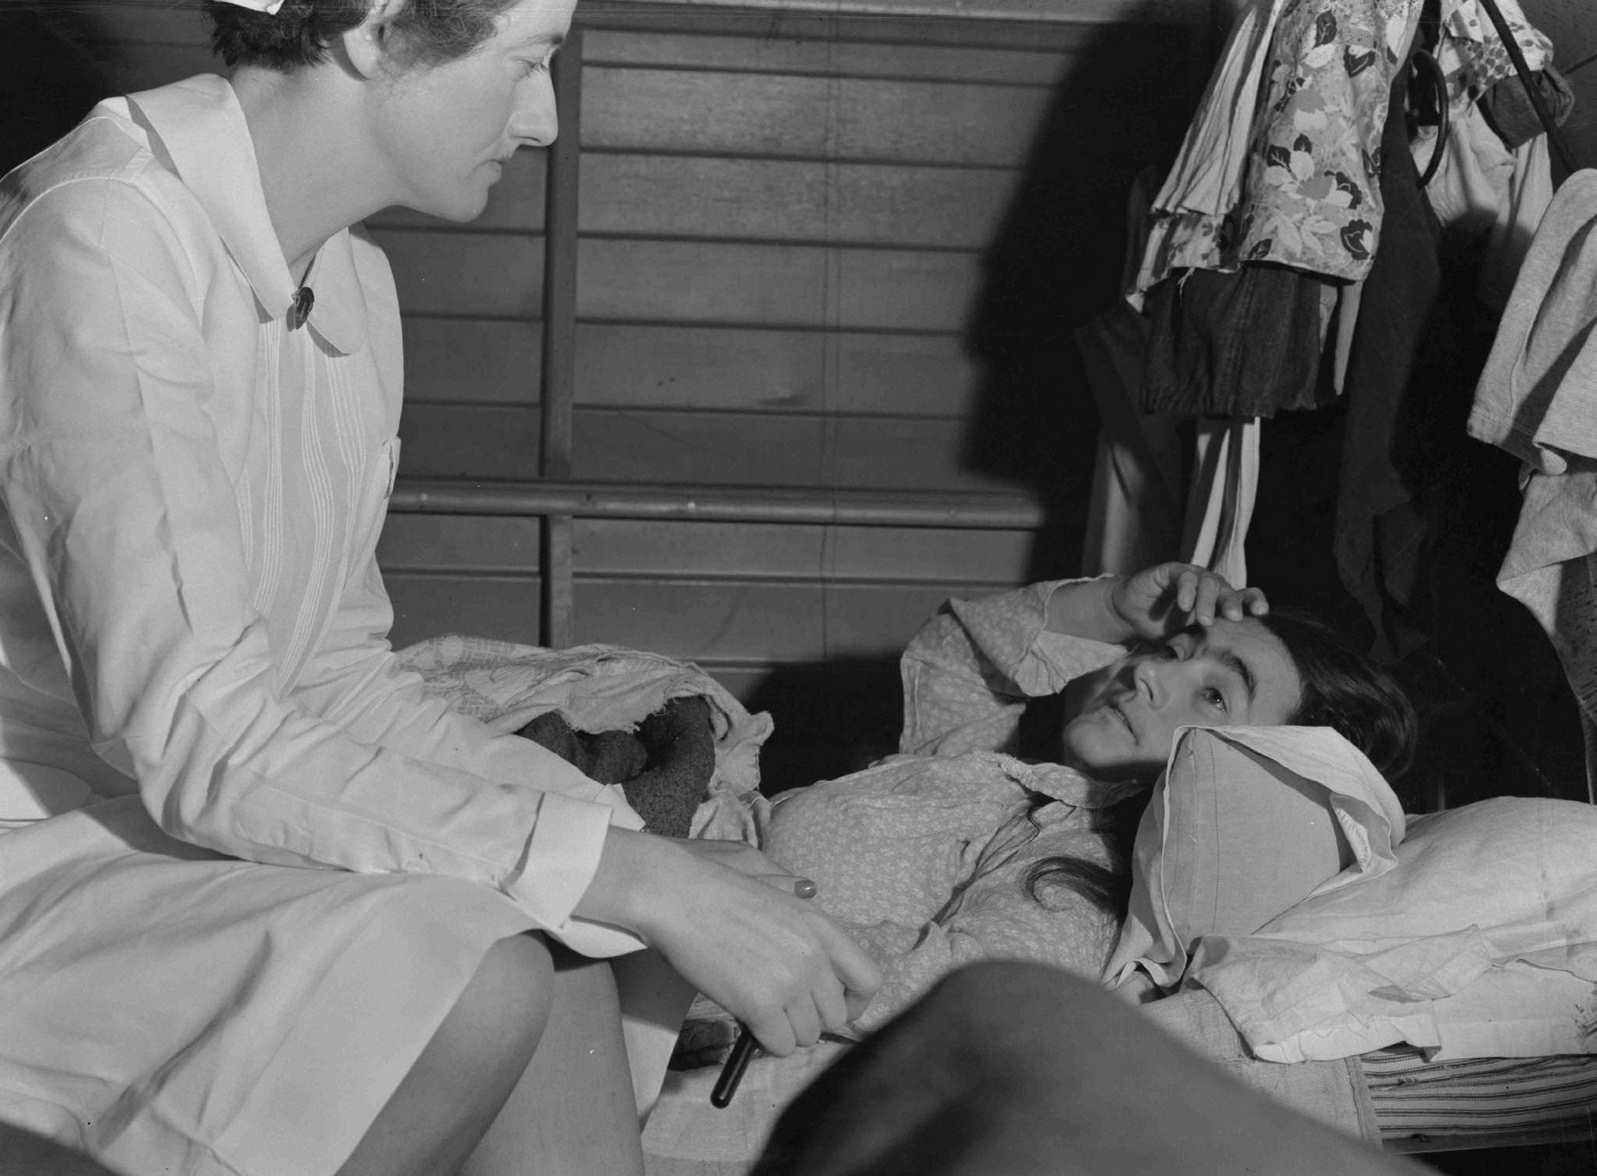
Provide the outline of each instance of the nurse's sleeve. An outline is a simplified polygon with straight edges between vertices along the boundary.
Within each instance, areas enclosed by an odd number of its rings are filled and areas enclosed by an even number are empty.
[[[293,698],[309,711],[349,732],[353,737],[434,764],[461,769],[507,786],[558,791],[574,790],[582,799],[602,801],[612,807],[611,824],[639,830],[645,823],[628,805],[621,787],[597,785],[556,754],[528,739],[499,733],[425,691],[421,676],[399,665],[386,638],[393,622],[392,608],[375,555],[374,547],[357,555],[337,613],[327,633],[303,671]],[[536,889],[543,874],[558,871],[572,839],[561,820],[543,820],[533,829],[521,885]],[[603,954],[605,929],[574,921],[560,936],[576,949],[590,955]]]
[[[975,750],[1008,750],[1028,699],[1060,693],[1075,678],[1114,662],[1126,652],[1122,646],[1046,631],[1048,602],[1058,588],[1081,581],[1060,580],[1043,582],[969,601],[952,598],[915,634],[899,661],[905,709],[899,751],[911,754],[956,755]]]
[[[591,881],[613,812],[601,788],[561,761],[547,765],[559,792],[513,785],[356,738],[344,727],[309,715],[282,697],[263,621],[251,606],[236,497],[221,461],[213,419],[248,390],[214,387],[200,324],[202,285],[173,228],[147,196],[120,180],[91,180],[65,184],[42,197],[14,223],[0,250],[0,322],[5,323],[0,362],[0,488],[49,616],[96,750],[135,779],[150,814],[172,835],[241,858],[292,865],[445,874],[497,887],[541,925],[557,932],[574,927],[569,913]],[[559,859],[527,868],[541,831],[559,830]]]

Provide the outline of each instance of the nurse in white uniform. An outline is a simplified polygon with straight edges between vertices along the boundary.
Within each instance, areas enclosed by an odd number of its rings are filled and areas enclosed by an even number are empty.
[[[642,1166],[610,957],[648,947],[782,1054],[842,1026],[879,981],[874,965],[769,861],[745,846],[652,837],[620,796],[529,741],[500,735],[424,696],[419,679],[395,669],[386,638],[392,615],[373,553],[397,463],[402,361],[394,286],[382,253],[352,225],[389,204],[463,221],[477,215],[512,151],[549,144],[557,131],[549,64],[571,20],[573,0],[214,0],[205,6],[229,71],[102,102],[72,133],[0,182],[0,997],[0,1120],[86,1153],[116,1172],[239,1175],[634,1172]]]

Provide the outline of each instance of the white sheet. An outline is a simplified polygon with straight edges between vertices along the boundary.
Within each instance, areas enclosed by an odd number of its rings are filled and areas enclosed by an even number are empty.
[[[1187,977],[1215,995],[1260,1058],[1279,1061],[1342,1057],[1405,1041],[1436,1058],[1597,1052],[1597,807],[1563,799],[1505,797],[1412,819],[1395,868],[1373,878],[1311,897],[1248,937],[1202,939]]]

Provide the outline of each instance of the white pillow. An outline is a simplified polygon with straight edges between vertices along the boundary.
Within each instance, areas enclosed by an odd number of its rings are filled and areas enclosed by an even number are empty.
[[[1591,1032],[1597,1021],[1597,807],[1572,801],[1535,798],[1499,798],[1413,819],[1394,870],[1306,899],[1250,936],[1215,936],[1200,943],[1188,977],[1214,993],[1258,1057],[1284,1061],[1345,1056],[1405,1041],[1444,1057],[1516,1056],[1595,1051]]]
[[[1155,788],[1138,830],[1133,853],[1133,883],[1128,916],[1105,974],[1111,986],[1123,985],[1140,968],[1163,988],[1181,979],[1194,944],[1205,935],[1249,935],[1308,895],[1324,887],[1389,868],[1395,860],[1391,843],[1402,835],[1402,811],[1396,799],[1369,761],[1341,736],[1327,728],[1275,727],[1267,728],[1188,728],[1177,735],[1166,770]]]

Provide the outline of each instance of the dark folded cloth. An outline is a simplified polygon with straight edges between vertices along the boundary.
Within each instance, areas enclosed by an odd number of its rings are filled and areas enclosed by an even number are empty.
[[[559,712],[550,711],[533,719],[516,733],[556,753],[600,784],[619,784],[649,831],[669,836],[686,837],[694,811],[705,797],[715,768],[714,736],[708,702],[701,695],[673,698],[641,723],[636,732],[614,731],[591,733],[574,730]]]
[[[1169,413],[1182,416],[1272,417],[1279,411],[1312,409],[1335,400],[1335,392],[1321,377],[1320,301],[1327,278],[1279,265],[1251,262],[1231,274],[1193,268],[1168,277],[1147,293],[1144,314],[1151,322],[1141,390],[1141,410],[1146,413]]]
[[[1498,134],[1507,148],[1513,150],[1547,130],[1527,91],[1527,83],[1516,74],[1492,85],[1479,99],[1478,105],[1488,123]],[[1535,86],[1555,126],[1561,126],[1567,119],[1575,103],[1574,91],[1564,76],[1550,64],[1530,74],[1530,84]]]

